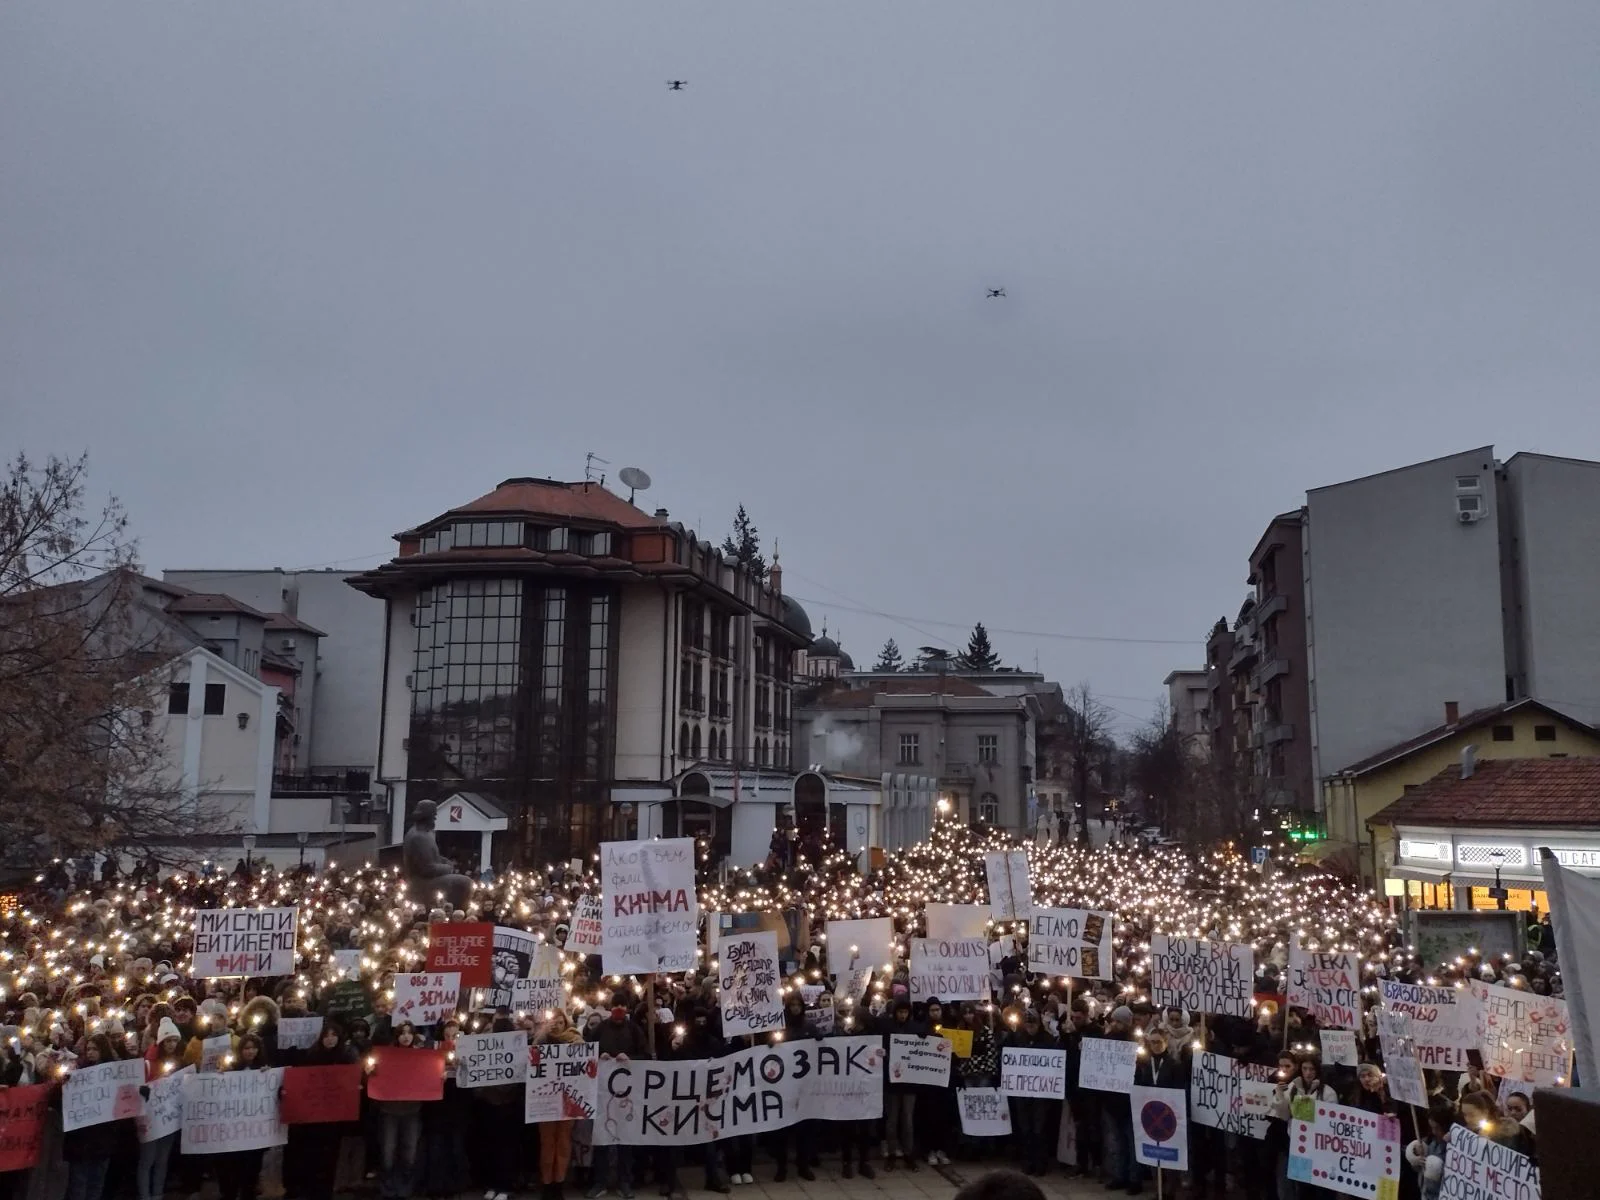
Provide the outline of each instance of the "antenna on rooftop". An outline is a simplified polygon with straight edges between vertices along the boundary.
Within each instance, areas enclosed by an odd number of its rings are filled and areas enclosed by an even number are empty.
[[[621,482],[630,488],[629,503],[633,503],[635,492],[649,490],[652,482],[651,477],[642,469],[630,466],[620,469],[618,477]]]
[[[597,468],[610,465],[609,461],[602,458],[591,451],[586,454],[585,469],[585,478],[587,482],[597,482],[603,485],[605,481],[605,474]]]

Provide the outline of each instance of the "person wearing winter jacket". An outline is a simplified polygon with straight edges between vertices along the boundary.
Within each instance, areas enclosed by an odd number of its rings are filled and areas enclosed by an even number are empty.
[[[789,1163],[792,1154],[798,1177],[806,1182],[815,1181],[814,1167],[817,1159],[814,1124],[811,1119],[801,1119],[776,1132],[774,1151],[776,1161],[775,1182],[784,1182],[787,1178]],[[768,1035],[769,1041],[801,1041],[815,1038],[815,1034],[806,1028],[802,998],[796,989],[785,1000],[785,1030]]]
[[[1108,1186],[1135,1194],[1142,1189],[1142,1172],[1137,1161],[1132,1136],[1131,1103],[1128,1096],[1118,1093],[1104,1092],[1099,1094],[1102,1119],[1101,1126],[1104,1143],[1104,1164],[1109,1177]],[[1120,1005],[1110,1013],[1102,1036],[1110,1040],[1131,1041],[1134,1015],[1128,1006]]]
[[[354,1126],[337,1123],[313,1123],[290,1125],[287,1151],[292,1151],[297,1164],[300,1185],[304,1190],[305,1200],[332,1200],[336,1181],[339,1155],[344,1136]],[[301,1065],[311,1067],[346,1066],[357,1062],[356,1052],[346,1039],[342,1028],[336,1021],[326,1020],[316,1043],[305,1051]],[[289,1156],[286,1151],[286,1171]]]
[[[112,1159],[119,1149],[131,1125],[131,1119],[110,1121],[86,1126],[65,1133],[62,1142],[62,1156],[66,1163],[68,1173],[65,1200],[99,1200],[104,1191]],[[104,1034],[93,1034],[86,1039],[80,1061],[85,1067],[115,1061],[120,1057]],[[52,1094],[52,1103],[60,1106],[64,1089]]]
[[[1437,1105],[1428,1110],[1428,1138],[1415,1140],[1407,1146],[1406,1155],[1408,1162],[1415,1171],[1419,1182],[1421,1200],[1438,1200],[1441,1193],[1449,1130],[1453,1123],[1453,1114],[1447,1106]]]
[[[917,1085],[890,1083],[885,1088],[884,1117],[886,1147],[884,1165],[886,1171],[893,1171],[897,1157],[902,1159],[908,1171],[917,1171],[915,1139],[915,1111],[918,1089]],[[881,1026],[886,1059],[891,1036],[926,1036],[927,1028],[919,1022],[913,1022],[910,999],[899,995],[893,1002],[890,1018]]]
[[[540,1122],[537,1127],[540,1155],[541,1200],[564,1200],[563,1187],[570,1165],[572,1142],[572,1119]],[[555,1009],[536,1040],[538,1046],[577,1044],[583,1041],[563,1009]]]
[[[380,1126],[381,1166],[379,1193],[381,1200],[406,1200],[411,1195],[421,1138],[421,1118],[422,1100],[379,1100],[372,1103],[378,1113]],[[419,1038],[411,1022],[402,1022],[392,1028],[392,1044],[401,1049],[409,1049],[419,1045]]]
[[[1014,1158],[1022,1160],[1025,1175],[1036,1176],[1047,1174],[1056,1149],[1056,1139],[1053,1135],[1057,1127],[1051,1118],[1059,1119],[1059,1104],[1054,1099],[1011,1097],[1010,1102],[1013,1130]],[[1058,1049],[1060,1042],[1043,1028],[1041,1015],[1036,1009],[1029,1009],[1023,1015],[1020,1028],[1006,1035],[1002,1049]]]
[[[595,1042],[599,1056],[624,1062],[651,1057],[644,1029],[630,1019],[626,1009],[619,1005],[612,1008],[608,1017],[585,1032],[585,1040]],[[634,1195],[633,1180],[633,1147],[615,1145],[596,1148],[591,1183],[584,1196],[590,1199],[601,1196],[609,1187],[614,1187],[624,1200],[631,1200]]]
[[[254,1149],[226,1152],[211,1156],[217,1172],[221,1200],[257,1200],[264,1155],[264,1149]],[[265,1070],[269,1065],[261,1038],[246,1032],[238,1038],[232,1060],[225,1069],[233,1071]]]
[[[180,1132],[176,1130],[166,1136],[140,1144],[136,1172],[136,1189],[139,1200],[160,1200],[164,1196],[171,1155],[180,1137]],[[176,1025],[169,1017],[161,1019],[153,1042],[144,1055],[146,1067],[146,1086],[140,1090],[146,1100],[149,1096],[149,1083],[181,1069],[183,1065],[182,1037]]]

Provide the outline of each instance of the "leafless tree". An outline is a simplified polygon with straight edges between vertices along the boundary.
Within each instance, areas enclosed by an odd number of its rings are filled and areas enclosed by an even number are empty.
[[[1088,823],[1097,764],[1104,763],[1113,744],[1110,734],[1112,711],[1094,697],[1090,685],[1084,681],[1066,692],[1059,737],[1068,763],[1073,808],[1077,822],[1079,838],[1087,847],[1091,842]]]
[[[166,711],[167,665],[178,651],[165,618],[140,604],[141,584],[125,511],[113,497],[94,515],[85,515],[87,458],[50,458],[40,465],[19,454],[0,478],[0,834],[8,859],[19,865],[54,854],[68,855],[117,847],[139,855],[211,825],[206,806],[176,780],[156,714]]]

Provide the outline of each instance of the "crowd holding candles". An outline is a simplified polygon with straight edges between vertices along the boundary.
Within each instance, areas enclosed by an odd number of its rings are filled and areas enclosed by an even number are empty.
[[[1336,1194],[1338,1180],[1295,1178],[1290,1129],[1317,1105],[1393,1119],[1403,1131],[1404,1163],[1392,1185],[1399,1196],[1439,1197],[1457,1128],[1535,1161],[1532,1080],[1505,1066],[1523,1052],[1421,1046],[1417,1086],[1393,1087],[1385,1063],[1412,1035],[1382,1004],[1386,984],[1445,999],[1484,984],[1558,1002],[1562,986],[1547,928],[1533,928],[1526,954],[1420,961],[1385,903],[1320,871],[1280,861],[1258,870],[1230,847],[1202,855],[1143,845],[1025,845],[943,821],[927,840],[867,869],[844,851],[777,838],[767,863],[731,873],[702,862],[694,904],[703,929],[690,969],[619,973],[573,929],[585,903],[604,894],[600,856],[478,882],[461,909],[415,894],[396,869],[162,871],[154,865],[78,887],[54,867],[0,921],[0,1200],[57,1198],[64,1175],[68,1200],[157,1200],[171,1189],[190,1196],[213,1177],[224,1200],[253,1200],[269,1167],[292,1200],[329,1200],[336,1191],[375,1186],[383,1200],[480,1192],[489,1200],[537,1190],[551,1200],[573,1186],[591,1197],[652,1186],[669,1196],[700,1186],[726,1193],[763,1175],[809,1179],[826,1162],[846,1178],[886,1170],[943,1170],[962,1160],[1089,1176],[1133,1194],[1156,1184],[1139,1158],[1129,1091],[1085,1086],[1085,1062],[1104,1060],[1110,1042],[1131,1043],[1132,1088],[1176,1089],[1196,1097],[1218,1077],[1239,1094],[1232,1114],[1189,1105],[1185,1173],[1162,1172],[1166,1189],[1277,1200]],[[753,1046],[870,1038],[927,1038],[952,1057],[942,1084],[912,1083],[883,1068],[881,1112],[871,1118],[803,1119],[758,1134],[627,1145],[600,1136],[579,1107],[538,1121],[524,1102],[525,1064],[512,1082],[469,1087],[456,1051],[486,1034],[509,1034],[534,1062],[591,1044],[605,1080],[621,1063],[729,1060]],[[408,980],[430,967],[430,934],[448,926],[524,931],[558,987],[520,1004],[505,977],[412,1012]],[[196,974],[196,914],[223,910],[293,912],[289,970],[241,977]],[[781,1024],[755,1034],[730,1031],[717,947],[733,929],[771,930],[780,944]],[[214,1153],[200,1143],[195,1086],[184,1080],[182,1128],[152,1118],[173,1078],[278,1070],[278,1075],[214,1080],[216,1112],[245,1123],[255,1097],[276,1086],[285,1135]],[[983,943],[980,994],[937,996],[916,967],[946,917],[964,922],[958,940]],[[1006,1051],[1061,1051],[1059,1087],[1002,1097],[1004,1133],[979,1124],[962,1099],[999,1088]],[[137,1098],[121,1093],[92,1122],[68,1129],[73,1076],[111,1061],[142,1062]],[[1245,973],[1211,1009],[1173,1000],[1170,961],[1199,952]],[[1292,976],[1307,960],[1349,975],[1343,1022],[1318,1003],[1296,1005]],[[1087,914],[1063,973],[1046,968],[1041,945],[1059,914]],[[438,1092],[419,1099],[394,1083],[426,1051],[441,1065]],[[840,936],[873,920],[887,930],[887,953]],[[1337,1024],[1348,1030],[1354,1054],[1324,1057]],[[326,1104],[325,1115],[291,1124],[289,1107]],[[996,860],[1013,871],[1004,904],[997,899]],[[1569,1064],[1540,1084],[1570,1084]]]

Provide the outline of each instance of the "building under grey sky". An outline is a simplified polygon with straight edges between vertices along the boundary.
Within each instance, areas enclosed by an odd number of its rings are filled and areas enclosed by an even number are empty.
[[[1578,0],[1520,7],[1479,0],[1386,4],[811,3],[801,6],[314,3],[215,6],[37,1],[0,10],[0,371],[0,450],[92,452],[95,482],[129,506],[148,567],[369,567],[391,556],[394,531],[517,474],[581,478],[586,451],[651,471],[647,501],[701,531],[724,527],[741,501],[782,552],[787,588],[866,666],[882,641],[956,643],[981,618],[1004,657],[1070,683],[1088,679],[1132,723],[1147,716],[1173,663],[1199,663],[1206,629],[1237,606],[1249,551],[1267,521],[1313,488],[1484,444],[1599,458],[1600,84],[1593,70],[1600,7]]]

